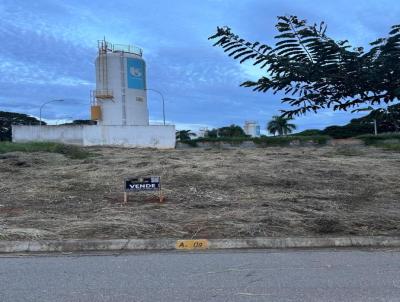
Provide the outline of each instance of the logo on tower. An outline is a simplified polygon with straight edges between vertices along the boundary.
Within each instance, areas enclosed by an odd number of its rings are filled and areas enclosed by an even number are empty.
[[[145,64],[143,60],[136,59],[134,58],[127,58],[127,76],[128,88],[145,90],[144,89],[146,88],[145,81]]]

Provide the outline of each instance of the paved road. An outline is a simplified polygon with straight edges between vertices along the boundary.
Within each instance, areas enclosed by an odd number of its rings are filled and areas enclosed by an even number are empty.
[[[143,253],[115,255],[80,255],[58,256],[16,257],[0,257],[0,302],[38,301],[42,302],[49,301],[97,301],[235,301],[400,301],[400,251],[354,251],[350,250],[332,251],[274,251],[228,251],[197,253]]]

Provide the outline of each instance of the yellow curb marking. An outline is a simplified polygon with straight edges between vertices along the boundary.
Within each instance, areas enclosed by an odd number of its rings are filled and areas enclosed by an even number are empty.
[[[208,247],[208,240],[204,239],[198,239],[196,240],[177,240],[176,245],[176,249],[183,249],[187,250],[200,249],[207,249]]]

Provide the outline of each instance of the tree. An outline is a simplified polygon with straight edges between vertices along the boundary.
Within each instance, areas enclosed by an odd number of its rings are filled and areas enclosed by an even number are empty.
[[[39,125],[40,121],[34,117],[25,114],[10,112],[0,111],[0,141],[11,141],[12,137],[12,125]],[[42,124],[45,125],[46,123],[42,121]]]
[[[214,129],[210,130],[207,130],[205,134],[205,137],[212,138],[217,138],[218,136],[218,129]]]
[[[179,130],[177,131],[176,132],[176,138],[178,141],[182,141],[191,140],[191,137],[197,135],[194,133],[190,131],[192,130]]]
[[[219,128],[217,131],[219,137],[241,137],[246,136],[245,132],[244,131],[240,126],[232,124],[232,125],[224,127]]]
[[[266,128],[271,133],[275,136],[277,132],[279,136],[284,135],[286,135],[292,133],[292,131],[296,129],[296,125],[289,123],[288,122],[293,119],[289,118],[287,118],[280,116],[273,116],[271,121],[269,121]]]
[[[366,51],[361,47],[352,48],[347,41],[335,41],[326,34],[327,27],[324,22],[308,26],[306,20],[301,20],[294,16],[280,16],[276,25],[278,32],[276,44],[272,47],[258,42],[249,42],[234,34],[229,27],[217,28],[217,32],[208,39],[217,40],[213,45],[222,47],[225,52],[242,63],[250,60],[255,65],[266,71],[266,75],[255,81],[246,81],[240,85],[247,87],[251,87],[256,91],[264,92],[271,91],[275,94],[282,91],[285,95],[281,101],[292,106],[291,110],[281,110],[283,116],[291,117],[311,111],[316,112],[325,108],[331,108],[335,110],[346,110],[353,107],[388,104],[399,100],[400,94],[400,25],[393,25],[388,37],[378,39],[370,44],[370,50]]]

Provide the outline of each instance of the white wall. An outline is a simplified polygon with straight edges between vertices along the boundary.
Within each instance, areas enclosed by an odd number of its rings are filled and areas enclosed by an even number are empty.
[[[150,147],[151,148],[166,149],[175,148],[175,126],[171,125],[163,126],[164,125],[141,126],[106,126],[84,125],[38,126],[18,126],[12,126],[12,142],[49,141],[87,146],[101,145],[108,146],[118,146],[144,148]]]
[[[67,125],[57,126],[53,125],[49,126],[32,126],[12,125],[12,138],[13,142],[19,142],[42,141],[49,141],[62,142],[68,144],[72,144],[83,145],[83,125]]]
[[[115,145],[131,147],[137,147],[141,148],[146,147],[157,148],[162,149],[175,148],[175,125],[169,125],[165,126],[161,125],[153,125],[151,126],[86,126],[84,132],[83,137],[84,145],[88,146],[95,145]]]

